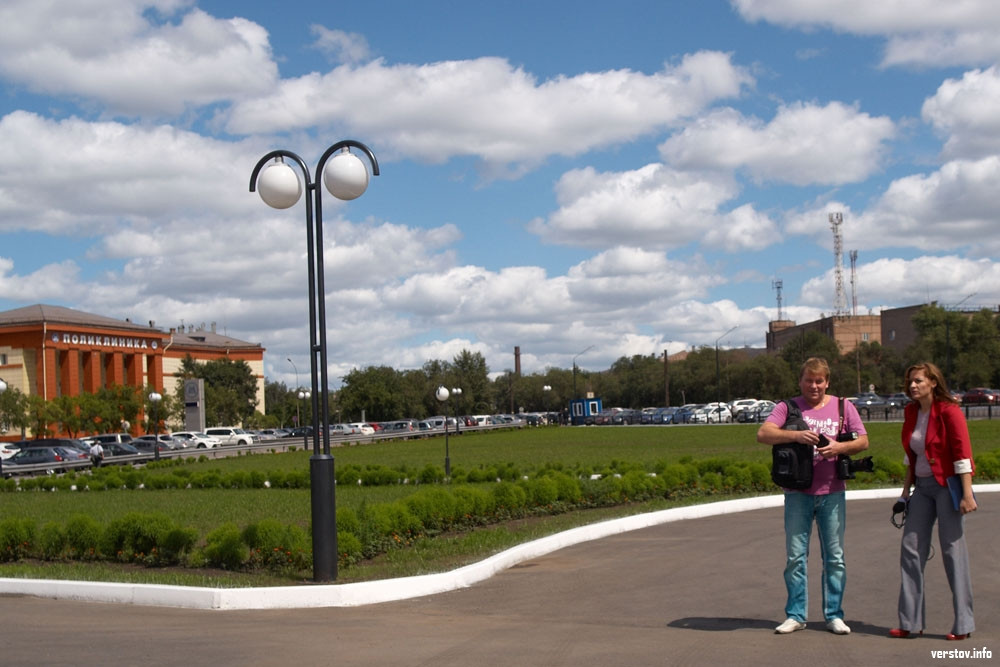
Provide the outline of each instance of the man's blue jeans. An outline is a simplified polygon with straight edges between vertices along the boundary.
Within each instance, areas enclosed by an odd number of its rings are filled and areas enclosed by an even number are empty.
[[[788,596],[785,611],[788,617],[805,623],[808,609],[808,583],[807,562],[813,519],[817,526],[823,564],[823,612],[825,621],[843,617],[842,601],[846,577],[843,545],[845,530],[846,505],[844,491],[823,495],[810,495],[803,493],[786,491],[784,498],[784,516],[787,557],[784,576]]]

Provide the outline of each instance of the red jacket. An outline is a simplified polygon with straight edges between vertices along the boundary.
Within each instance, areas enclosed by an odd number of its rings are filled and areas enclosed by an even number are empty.
[[[967,424],[961,409],[958,405],[944,401],[934,401],[931,407],[925,441],[925,453],[935,478],[941,486],[946,486],[946,478],[954,474],[954,462],[967,459],[974,469],[971,446]],[[902,444],[912,467],[916,464],[916,454],[910,448],[910,438],[915,427],[920,404],[912,402],[905,407],[902,434]]]

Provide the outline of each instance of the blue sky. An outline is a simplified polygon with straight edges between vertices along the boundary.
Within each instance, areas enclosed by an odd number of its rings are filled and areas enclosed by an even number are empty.
[[[992,0],[941,3],[934,0],[747,0],[578,2],[275,3],[97,0],[81,3],[10,0],[0,7],[0,145],[0,310],[43,302],[168,327],[206,324],[266,347],[267,377],[294,385],[293,365],[308,368],[304,205],[273,211],[246,189],[253,164],[273,148],[292,150],[314,164],[328,145],[349,137],[371,146],[382,168],[365,195],[349,203],[324,197],[331,378],[370,364],[410,368],[469,349],[482,353],[494,373],[513,368],[513,347],[520,346],[524,372],[571,366],[575,354],[584,368],[603,369],[622,355],[671,353],[703,345],[762,346],[768,322],[778,314],[774,280],[782,280],[783,316],[803,323],[834,310],[834,253],[828,213],[843,213],[844,284],[862,312],[931,301],[992,306],[1000,302],[996,194],[1000,169],[1000,10]],[[853,293],[848,255],[859,253]]]

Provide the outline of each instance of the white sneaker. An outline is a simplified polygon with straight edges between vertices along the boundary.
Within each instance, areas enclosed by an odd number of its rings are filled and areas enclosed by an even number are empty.
[[[838,635],[845,635],[850,634],[851,630],[849,626],[847,626],[841,618],[835,618],[827,622],[827,629],[831,632]]]
[[[798,621],[792,618],[787,618],[785,621],[775,628],[775,634],[788,634],[806,628],[806,623]]]

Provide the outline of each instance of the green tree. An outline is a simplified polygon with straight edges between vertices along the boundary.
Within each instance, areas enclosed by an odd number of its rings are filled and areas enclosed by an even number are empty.
[[[0,431],[5,433],[13,429],[20,431],[22,436],[29,425],[28,411],[29,405],[27,396],[16,387],[8,387],[6,391],[0,394]]]

